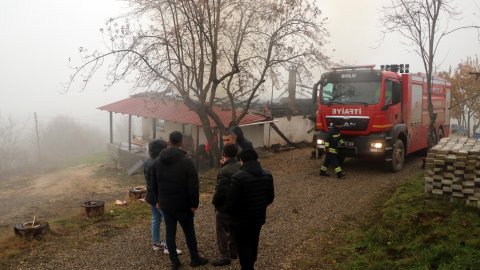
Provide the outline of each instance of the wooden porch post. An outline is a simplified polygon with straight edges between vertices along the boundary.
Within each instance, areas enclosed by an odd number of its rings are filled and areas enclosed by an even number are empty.
[[[152,121],[152,128],[153,130],[152,132],[153,136],[152,134],[153,139],[156,139],[156,118],[153,118]]]
[[[201,169],[199,167],[199,130],[200,130],[199,126],[196,126],[196,137],[195,150],[196,166],[197,170]]]
[[[110,123],[110,144],[113,144],[113,112],[110,111],[109,113]]]
[[[130,152],[132,148],[131,147],[132,140],[131,135],[132,135],[131,126],[132,123],[131,122],[132,118],[130,114],[129,113],[128,132],[128,147]]]

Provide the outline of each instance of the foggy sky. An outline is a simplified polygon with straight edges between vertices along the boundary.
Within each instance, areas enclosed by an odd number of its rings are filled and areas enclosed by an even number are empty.
[[[104,49],[99,30],[108,18],[121,14],[123,3],[113,0],[0,0],[0,31],[1,35],[0,50],[0,114],[4,116],[10,115],[23,120],[32,121],[34,111],[38,113],[40,121],[47,121],[57,114],[73,116],[83,122],[99,125],[108,125],[108,114],[95,108],[128,97],[130,88],[122,83],[104,92],[105,72],[98,72],[86,90],[80,93],[78,88],[71,89],[68,94],[61,94],[62,86],[72,72],[68,65],[69,56],[74,64],[78,64],[78,48],[82,46],[92,49]],[[409,63],[412,72],[423,71],[421,60],[401,44],[397,35],[391,35],[379,45],[381,27],[378,19],[380,5],[388,2],[385,0],[317,0],[325,16],[329,17],[327,27],[331,34],[330,41],[325,51],[334,61],[349,64],[376,64]],[[469,56],[475,56],[480,48],[476,31],[461,31],[444,40],[437,57],[437,64],[441,65],[441,70],[448,70],[450,65],[453,69],[462,60]],[[462,24],[480,23],[480,0],[457,0],[456,4],[463,17]]]

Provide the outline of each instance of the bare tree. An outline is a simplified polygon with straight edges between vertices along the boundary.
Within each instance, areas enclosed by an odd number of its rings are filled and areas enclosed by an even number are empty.
[[[321,51],[328,34],[324,28],[325,19],[321,17],[321,12],[314,0],[263,1],[249,0],[127,0],[131,8],[131,12],[119,18],[109,20],[105,29],[101,29],[106,41],[108,52],[90,52],[81,47],[83,63],[77,67],[67,86],[67,91],[79,76],[84,88],[92,76],[104,62],[106,57],[114,56],[114,64],[109,67],[108,86],[125,79],[133,80],[135,88],[144,88],[161,95],[179,95],[190,109],[198,114],[206,137],[212,147],[213,152],[218,160],[218,151],[210,125],[210,118],[222,130],[223,124],[219,116],[213,111],[212,107],[218,97],[227,97],[232,111],[232,121],[239,122],[247,112],[252,101],[262,90],[262,86],[270,74],[280,72],[286,67],[295,65],[302,74],[309,75],[310,68],[326,65],[328,59]]]
[[[12,117],[4,118],[0,114],[0,172],[3,173],[9,172],[19,167],[22,163],[25,164],[27,163],[27,157],[25,149],[22,147],[21,142],[22,137],[23,127],[18,124]]]
[[[480,95],[479,91],[480,83],[471,73],[480,70],[480,63],[478,57],[468,57],[467,59],[459,63],[452,75],[446,72],[440,72],[440,77],[447,79],[451,82],[452,88],[452,97],[451,108],[452,116],[457,120],[459,125],[463,127],[467,132],[466,136],[469,136],[479,128],[480,124],[480,120],[478,117],[480,114],[480,106],[478,105],[480,101]]]
[[[405,45],[414,47],[414,50],[422,59],[427,79],[427,91],[429,119],[430,117],[428,143],[429,147],[433,146],[435,139],[435,128],[436,114],[434,114],[431,94],[433,73],[436,69],[435,61],[440,44],[445,37],[460,30],[467,29],[478,29],[480,26],[473,25],[469,25],[452,28],[449,24],[450,20],[458,20],[458,13],[451,0],[391,0],[389,4],[382,7],[383,15],[381,21],[385,28],[384,34],[395,32],[401,34],[406,40]]]

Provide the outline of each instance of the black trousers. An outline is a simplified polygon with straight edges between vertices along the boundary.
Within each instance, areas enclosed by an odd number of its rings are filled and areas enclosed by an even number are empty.
[[[254,265],[257,259],[259,239],[261,228],[261,224],[260,226],[248,227],[242,227],[234,226],[233,229],[236,238],[237,244],[238,253],[241,267],[241,270],[254,270]]]
[[[231,260],[232,257],[237,257],[238,255],[237,247],[236,242],[235,235],[232,231],[231,226],[231,215],[217,211],[216,214],[216,231],[217,245],[222,259]]]
[[[185,236],[187,246],[190,254],[191,260],[197,260],[199,256],[195,231],[194,226],[194,213],[190,211],[186,212],[172,212],[163,210],[164,218],[166,229],[166,242],[168,249],[171,262],[175,264],[179,262],[178,255],[176,251],[177,247],[176,244],[176,240],[177,222],[180,223]]]
[[[327,152],[325,158],[324,162],[321,168],[320,172],[326,173],[328,170],[328,169],[330,166],[334,168],[336,174],[338,175],[342,173],[342,170],[339,163],[337,155],[329,152]]]

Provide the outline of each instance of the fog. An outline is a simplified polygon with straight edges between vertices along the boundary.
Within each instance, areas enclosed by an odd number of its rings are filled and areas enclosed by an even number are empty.
[[[120,83],[109,89],[105,88],[105,70],[99,70],[84,92],[74,85],[66,94],[62,85],[66,82],[73,71],[69,65],[79,63],[78,48],[83,47],[93,50],[105,49],[99,29],[104,27],[106,19],[123,13],[128,9],[123,1],[107,0],[46,0],[42,1],[26,0],[3,0],[0,6],[0,31],[2,38],[0,45],[0,115],[3,120],[12,119],[22,131],[21,141],[18,145],[28,145],[27,149],[35,146],[35,129],[34,112],[36,115],[40,134],[49,134],[49,128],[58,124],[58,119],[74,124],[69,127],[79,128],[89,134],[84,140],[94,137],[107,143],[108,113],[95,108],[125,98],[136,90],[125,83]],[[325,51],[334,62],[348,64],[374,64],[409,63],[413,72],[423,71],[421,59],[401,43],[398,35],[392,34],[380,43],[382,27],[379,22],[379,6],[388,2],[380,0],[317,0],[328,20],[327,27],[330,33],[330,39]],[[461,31],[444,40],[438,53],[437,63],[442,70],[448,70],[450,66],[454,67],[462,60],[477,53],[480,49],[478,33],[474,31]],[[480,11],[478,0],[455,1],[463,19],[459,22],[451,21],[452,28],[456,24],[478,24]],[[318,70],[313,72],[318,77],[322,71]]]
[[[96,108],[125,98],[142,89],[132,89],[127,83],[121,82],[110,88],[105,88],[106,69],[99,69],[83,92],[76,84],[66,94],[64,86],[73,72],[71,66],[80,64],[79,47],[91,50],[105,50],[100,30],[108,19],[120,15],[128,10],[123,1],[109,0],[1,0],[0,6],[0,187],[2,192],[0,196],[0,235],[12,232],[10,224],[14,222],[23,222],[35,216],[42,218],[55,217],[60,213],[77,215],[81,200],[99,198],[112,202],[116,199],[123,199],[126,189],[143,183],[143,179],[128,177],[122,182],[120,178],[121,172],[114,171],[112,177],[96,175],[99,165],[86,164],[66,168],[62,167],[73,161],[98,152],[105,152],[108,140],[109,114]],[[331,35],[324,51],[333,62],[351,65],[409,63],[413,72],[423,71],[423,65],[419,57],[401,43],[398,34],[388,35],[381,43],[380,5],[390,2],[383,0],[317,0],[328,21],[326,26]],[[441,70],[447,70],[480,51],[479,37],[475,31],[461,31],[450,36],[444,40],[437,55],[437,64]],[[451,22],[452,27],[456,24],[468,25],[480,23],[480,0],[458,0],[457,4],[462,18],[462,22]],[[114,141],[127,140],[126,116],[114,114]],[[139,119],[134,117],[133,134],[139,135]],[[323,70],[318,69],[312,72],[318,78]],[[64,170],[49,170],[59,168]]]

